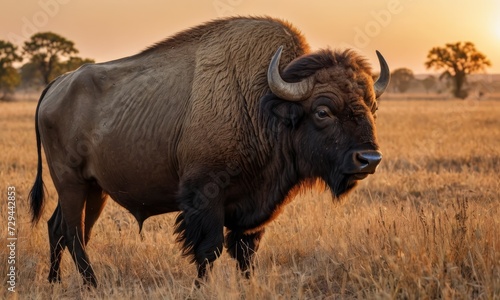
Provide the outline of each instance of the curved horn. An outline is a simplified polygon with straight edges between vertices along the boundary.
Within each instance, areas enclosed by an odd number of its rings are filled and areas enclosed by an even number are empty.
[[[268,84],[272,92],[277,96],[285,100],[292,101],[299,101],[303,100],[307,98],[311,95],[313,87],[313,83],[312,76],[299,82],[293,83],[285,82],[282,78],[279,72],[279,63],[283,47],[284,46],[280,46],[274,55],[270,63],[267,74],[268,78]]]
[[[377,56],[380,64],[380,68],[381,70],[380,75],[376,82],[374,83],[374,87],[375,93],[377,98],[383,94],[389,83],[390,79],[390,71],[388,66],[387,63],[382,55],[379,51],[376,51]]]

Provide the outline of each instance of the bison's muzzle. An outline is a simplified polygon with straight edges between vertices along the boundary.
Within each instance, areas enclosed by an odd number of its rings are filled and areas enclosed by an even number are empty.
[[[353,174],[355,179],[362,179],[366,177],[370,174],[375,173],[377,167],[382,159],[382,153],[376,150],[353,150],[347,154],[344,163],[344,174]]]

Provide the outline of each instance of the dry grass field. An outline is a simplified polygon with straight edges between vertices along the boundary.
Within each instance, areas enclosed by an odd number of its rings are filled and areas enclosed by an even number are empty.
[[[257,267],[251,280],[243,279],[235,268],[235,262],[224,253],[216,263],[206,284],[198,289],[194,288],[195,267],[182,257],[173,233],[174,214],[158,216],[147,220],[140,236],[136,220],[126,211],[110,200],[95,227],[88,251],[100,283],[99,289],[86,290],[68,252],[64,253],[62,268],[63,284],[48,284],[49,252],[46,222],[56,205],[56,194],[45,165],[45,180],[49,195],[42,220],[37,227],[31,228],[27,197],[35,176],[36,154],[33,118],[36,102],[0,103],[0,227],[2,232],[0,249],[0,298],[37,299],[318,299],[500,299],[500,101],[420,101],[403,101],[386,101],[381,103],[377,122],[379,137],[384,158],[376,174],[365,179],[354,192],[341,202],[332,200],[327,192],[307,191],[297,197],[268,228],[257,256]],[[7,291],[8,258],[7,223],[7,189],[14,185],[16,192],[16,293]]]

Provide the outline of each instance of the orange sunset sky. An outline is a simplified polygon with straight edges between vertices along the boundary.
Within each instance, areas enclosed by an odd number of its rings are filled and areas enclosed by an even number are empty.
[[[184,29],[215,18],[236,15],[267,15],[288,20],[303,32],[313,49],[328,47],[333,48],[355,47],[376,65],[375,48],[383,53],[392,69],[407,67],[418,73],[428,73],[423,64],[428,51],[434,46],[441,46],[448,42],[471,41],[493,62],[487,73],[500,73],[500,1],[488,0],[467,1],[463,0],[408,0],[303,1],[226,0],[188,0],[168,1],[152,0],[136,1],[114,0],[42,0],[36,1],[0,0],[0,39],[8,40],[19,46],[36,31],[53,31],[75,42],[76,48],[80,50],[79,56],[91,58],[101,62],[135,54],[146,47]]]

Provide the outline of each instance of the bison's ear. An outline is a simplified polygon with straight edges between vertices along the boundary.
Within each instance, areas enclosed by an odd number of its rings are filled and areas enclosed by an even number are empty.
[[[292,127],[296,127],[296,126],[304,115],[304,111],[301,105],[296,103],[290,102],[289,101],[275,100],[271,108],[271,113],[273,117],[277,119],[282,123],[287,126]]]
[[[284,125],[288,127],[296,127],[304,115],[304,111],[303,108],[299,102],[292,102],[280,99],[275,96],[277,95],[270,93],[261,98],[260,103],[261,116],[264,122],[275,125],[280,124]]]
[[[281,120],[293,126],[297,125],[297,124],[304,114],[304,111],[300,105],[286,101],[283,101],[283,102],[277,105],[273,108],[273,114]]]

